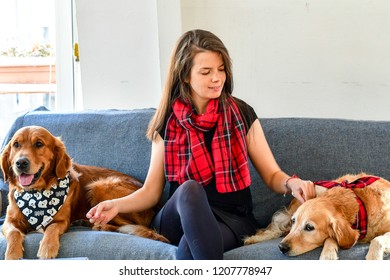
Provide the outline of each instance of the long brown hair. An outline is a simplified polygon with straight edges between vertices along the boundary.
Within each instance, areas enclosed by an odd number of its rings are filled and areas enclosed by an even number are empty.
[[[226,74],[226,79],[220,99],[226,99],[227,96],[232,94],[233,89],[232,66],[231,60],[227,49],[221,40],[215,35],[208,31],[196,29],[186,32],[179,38],[170,58],[170,62],[165,84],[159,106],[154,116],[150,122],[146,135],[150,140],[154,140],[157,135],[163,128],[164,123],[172,112],[172,105],[176,99],[180,98],[186,102],[192,103],[190,87],[186,81],[188,80],[193,63],[193,59],[198,53],[206,51],[218,52],[221,56],[223,61]]]

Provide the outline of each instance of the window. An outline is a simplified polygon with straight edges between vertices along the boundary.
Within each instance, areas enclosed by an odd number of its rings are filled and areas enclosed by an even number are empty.
[[[0,141],[4,137],[10,126],[17,116],[40,106],[44,106],[51,110],[73,109],[73,69],[72,64],[73,60],[72,53],[72,1],[34,0],[7,0],[0,2]],[[72,100],[67,105],[59,104],[58,100]],[[68,49],[56,47],[57,40]],[[60,62],[63,70],[60,74],[57,66]],[[67,87],[72,90],[62,90],[62,87]]]

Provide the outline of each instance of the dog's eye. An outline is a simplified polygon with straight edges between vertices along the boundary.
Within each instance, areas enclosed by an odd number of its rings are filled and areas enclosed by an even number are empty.
[[[35,147],[40,148],[44,146],[44,144],[42,142],[38,141],[35,143]]]
[[[14,142],[13,145],[14,148],[19,148],[20,147],[20,143],[18,142]]]
[[[305,229],[305,231],[313,231],[314,230],[314,226],[310,224],[306,224]]]
[[[295,222],[295,218],[293,216],[291,219],[291,223],[294,224]]]

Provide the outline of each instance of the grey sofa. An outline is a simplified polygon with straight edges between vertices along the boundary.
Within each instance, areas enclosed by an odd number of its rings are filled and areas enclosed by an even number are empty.
[[[390,133],[390,122],[341,120],[336,119],[280,118],[260,120],[270,145],[279,164],[289,175],[294,173],[303,178],[313,180],[332,179],[344,174],[364,171],[390,179],[390,149],[389,145]],[[145,136],[147,125],[155,109],[125,110],[101,110],[70,113],[53,113],[41,107],[20,117],[15,121],[4,142],[3,147],[10,139],[15,131],[21,127],[31,125],[42,125],[65,142],[68,152],[75,161],[82,164],[94,165],[112,168],[131,175],[141,180],[145,179],[149,163],[150,151],[150,143]],[[175,246],[134,236],[117,233],[93,231],[85,227],[75,226],[61,237],[60,258],[119,259],[175,259],[176,250]],[[253,185],[252,189],[255,216],[264,228],[269,222],[273,213],[283,206],[288,204],[291,198],[269,191],[251,165]],[[297,257],[286,257],[278,250],[278,239],[253,245],[238,248],[225,253],[224,259],[255,259],[284,260],[319,259],[321,248]],[[39,242],[42,237],[40,233],[33,232],[26,235],[24,258],[36,258]],[[364,259],[369,244],[358,244],[351,249],[339,251],[339,259]],[[7,185],[1,173],[0,181],[1,197],[1,224],[4,219],[6,204]],[[4,236],[0,234],[0,259],[3,259],[6,246]]]

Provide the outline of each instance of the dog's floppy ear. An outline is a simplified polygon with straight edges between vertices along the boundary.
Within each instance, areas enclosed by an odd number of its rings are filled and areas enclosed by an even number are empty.
[[[348,249],[352,247],[357,241],[359,236],[359,234],[358,230],[352,228],[349,222],[342,218],[338,218],[338,219],[332,217],[331,219],[330,226],[330,237],[334,238],[337,242],[340,248],[344,249]]]
[[[71,166],[71,160],[69,156],[66,152],[66,149],[64,144],[60,139],[60,138],[55,137],[55,146],[54,150],[55,156],[55,164],[56,176],[59,178],[64,178],[69,170]]]
[[[4,177],[4,181],[7,181],[11,175],[12,171],[11,166],[9,160],[10,151],[11,147],[9,142],[4,149],[1,155],[1,166],[3,173]]]

